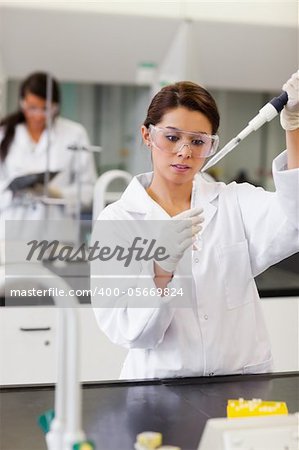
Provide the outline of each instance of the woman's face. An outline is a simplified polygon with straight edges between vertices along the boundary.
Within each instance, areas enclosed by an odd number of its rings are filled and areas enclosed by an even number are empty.
[[[201,144],[196,133],[204,133],[210,135],[212,134],[212,126],[208,118],[201,112],[190,110],[184,107],[178,107],[170,110],[164,114],[160,122],[156,124],[154,129],[151,131],[144,126],[142,128],[142,135],[145,144],[151,148],[153,166],[154,172],[167,180],[176,184],[180,184],[192,181],[195,175],[203,166],[205,161],[205,157],[199,158],[193,155],[198,151],[196,146]],[[174,142],[181,142],[178,146],[179,150],[177,153],[169,153],[169,148],[172,148]],[[182,133],[176,133],[176,129],[187,132],[186,134]],[[172,144],[167,144],[169,140]]]
[[[33,131],[37,132],[41,132],[45,129],[46,125],[46,100],[34,94],[27,92],[21,102],[21,106],[26,122],[27,126]]]

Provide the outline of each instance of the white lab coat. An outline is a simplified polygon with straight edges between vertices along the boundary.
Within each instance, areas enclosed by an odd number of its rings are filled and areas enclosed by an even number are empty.
[[[135,308],[118,307],[112,308],[97,308],[97,298],[93,299],[95,315],[100,327],[112,341],[129,349],[121,374],[122,379],[257,373],[270,372],[273,365],[270,346],[254,277],[272,265],[299,250],[299,170],[286,170],[286,151],[273,160],[273,173],[277,193],[271,193],[247,184],[208,182],[201,177],[197,177],[198,200],[203,208],[205,220],[202,235],[203,242],[202,250],[193,252],[192,270],[195,288],[192,306],[184,308],[172,308],[172,300],[157,299],[159,307]],[[149,185],[152,176],[150,172],[134,178],[119,201],[107,207],[99,216],[99,220],[169,219],[167,213],[149,197],[144,188]],[[174,286],[177,281],[175,275],[169,286]],[[98,281],[92,279],[92,286]],[[136,277],[135,286],[140,282]],[[152,279],[151,286],[156,287]]]
[[[93,187],[96,177],[93,155],[86,152],[80,152],[76,161],[76,152],[68,149],[68,146],[75,144],[80,145],[88,145],[88,139],[86,131],[82,125],[64,118],[59,117],[54,120],[51,132],[50,145],[49,170],[61,172],[50,181],[50,186],[57,187],[66,201],[66,207],[72,210],[77,200],[77,193],[76,174],[79,173],[81,184],[81,203],[83,208],[91,206],[93,194]],[[6,189],[9,183],[16,177],[29,174],[45,172],[47,163],[47,130],[44,131],[38,143],[34,145],[27,131],[25,124],[16,125],[15,135],[7,156],[4,162],[0,162],[0,216],[2,220],[17,219],[44,219],[44,205],[33,200],[29,205],[21,205],[19,200],[14,202],[11,191]],[[50,218],[61,218],[64,214],[59,214],[57,208],[51,208]],[[4,130],[0,128],[0,141],[2,140]]]

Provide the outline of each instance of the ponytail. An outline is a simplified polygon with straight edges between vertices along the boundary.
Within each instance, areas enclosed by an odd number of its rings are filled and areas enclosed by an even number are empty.
[[[4,131],[4,136],[0,144],[0,161],[3,163],[6,158],[11,144],[14,138],[16,126],[21,123],[25,122],[25,117],[22,111],[19,111],[13,114],[12,114],[4,119],[0,122],[0,127],[3,127]]]

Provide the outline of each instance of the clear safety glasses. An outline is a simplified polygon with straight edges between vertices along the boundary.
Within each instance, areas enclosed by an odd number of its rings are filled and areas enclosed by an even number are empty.
[[[29,105],[24,101],[20,101],[20,106],[23,112],[25,112],[30,115],[35,116],[39,115],[46,116],[47,112],[47,108],[46,107],[42,108],[31,105]],[[53,115],[57,113],[58,109],[57,105],[51,105],[50,109],[51,115]]]
[[[190,148],[193,158],[206,158],[216,153],[219,141],[218,135],[211,135],[204,133],[189,132],[170,128],[164,128],[156,126],[150,124],[149,126],[150,134],[153,144],[161,151],[171,154],[176,154],[182,151],[185,146]]]

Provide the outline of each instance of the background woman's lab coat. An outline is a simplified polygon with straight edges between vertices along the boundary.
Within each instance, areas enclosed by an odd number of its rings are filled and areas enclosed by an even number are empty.
[[[270,346],[254,278],[270,266],[299,250],[299,170],[286,170],[286,151],[273,161],[273,172],[277,193],[271,193],[247,184],[210,183],[197,176],[198,203],[203,207],[205,220],[202,235],[203,243],[202,250],[192,252],[192,270],[194,281],[193,299],[186,307],[172,307],[172,299],[156,297],[156,305],[145,307],[146,299],[139,296],[140,308],[118,307],[112,308],[106,307],[110,298],[105,299],[104,307],[96,307],[103,305],[103,299],[95,296],[93,300],[94,309],[98,324],[112,341],[129,349],[121,374],[122,379],[256,373],[271,371],[273,365]],[[133,179],[120,200],[106,208],[99,216],[99,220],[131,220],[168,219],[166,212],[146,194],[145,187],[149,185],[152,174],[143,174]],[[143,273],[152,271],[152,262],[143,268]],[[142,285],[142,280],[137,278],[132,283],[134,287]],[[168,286],[175,286],[178,281],[175,276]],[[92,279],[92,288],[98,283],[98,279]],[[97,271],[101,271],[101,262],[97,261]],[[154,280],[150,279],[149,286],[155,288]]]
[[[92,154],[85,152],[76,155],[76,151],[67,149],[71,145],[89,145],[87,134],[83,126],[67,119],[59,117],[54,120],[50,136],[49,170],[61,172],[48,184],[59,189],[68,207],[71,208],[77,201],[76,173],[79,173],[81,185],[81,204],[83,208],[90,207],[92,202],[93,190],[96,174],[94,162]],[[15,219],[39,219],[44,218],[44,205],[34,202],[24,207],[18,202],[13,202],[12,192],[6,189],[8,185],[14,178],[24,175],[35,173],[45,172],[47,164],[47,149],[48,131],[45,130],[37,144],[32,141],[27,131],[25,123],[16,126],[15,135],[7,156],[4,162],[0,162],[0,215],[2,220]],[[0,130],[0,142],[3,137],[3,130]],[[60,217],[54,214],[51,218]],[[76,159],[78,155],[78,159],[76,168]]]

